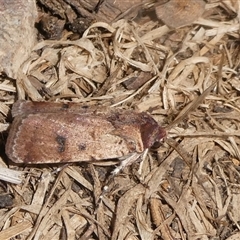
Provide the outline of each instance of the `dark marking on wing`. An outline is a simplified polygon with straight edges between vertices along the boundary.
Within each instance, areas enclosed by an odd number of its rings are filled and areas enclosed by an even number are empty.
[[[58,135],[57,134],[56,140],[58,144],[58,152],[64,152],[65,150],[66,138],[62,136]]]
[[[80,143],[78,146],[79,150],[82,151],[86,150],[86,144],[84,143]]]

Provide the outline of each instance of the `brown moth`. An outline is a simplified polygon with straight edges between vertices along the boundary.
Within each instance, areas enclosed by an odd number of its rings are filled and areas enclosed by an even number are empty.
[[[130,157],[130,162],[134,161],[144,153],[144,151],[152,147],[155,142],[158,142],[166,136],[166,132],[148,113],[125,110],[94,107],[88,108],[76,103],[60,103],[40,102],[18,101],[13,105],[12,114],[14,118],[9,134],[6,145],[6,155],[13,161],[17,163],[36,164],[70,162],[96,161],[117,158]]]

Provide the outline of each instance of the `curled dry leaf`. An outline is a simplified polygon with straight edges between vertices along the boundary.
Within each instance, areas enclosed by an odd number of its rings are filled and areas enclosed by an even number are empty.
[[[167,3],[155,6],[155,9],[157,17],[161,20],[168,26],[173,28],[177,28],[191,24],[200,17],[203,13],[205,9],[205,4],[203,0],[171,0],[167,2]]]

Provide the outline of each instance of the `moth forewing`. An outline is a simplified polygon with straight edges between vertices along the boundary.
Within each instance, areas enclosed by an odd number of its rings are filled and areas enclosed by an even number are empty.
[[[83,108],[84,112],[78,104],[47,103],[35,102],[21,102],[17,102],[13,107],[14,113],[18,113],[14,120],[10,130],[6,145],[6,153],[11,160],[17,163],[35,164],[48,163],[95,161],[118,158],[131,155],[136,153],[140,156],[143,152],[154,144],[154,142],[159,141],[166,135],[165,130],[161,128],[153,118],[146,113],[139,113],[134,111],[115,109],[101,109],[95,110]],[[34,111],[34,105],[39,109]],[[80,113],[77,112],[80,108]],[[68,109],[75,109],[70,111]]]

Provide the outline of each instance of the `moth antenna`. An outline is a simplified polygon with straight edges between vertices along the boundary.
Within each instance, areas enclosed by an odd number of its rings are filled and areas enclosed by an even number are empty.
[[[186,164],[192,172],[192,173],[196,178],[198,182],[202,187],[205,191],[209,197],[210,198],[211,198],[213,202],[214,200],[209,192],[205,187],[203,184],[203,182],[196,173],[194,169],[195,169],[195,166],[192,165],[192,161],[188,154],[184,149],[179,147],[179,143],[172,139],[165,139],[166,143],[174,149],[182,158]]]
[[[170,129],[184,119],[192,110],[197,108],[200,104],[206,97],[216,85],[218,83],[216,82],[215,82],[210,86],[198,97],[193,100],[193,102],[186,106],[174,120],[173,122],[168,125],[165,129],[168,130]]]
[[[217,80],[212,84],[198,97],[194,99],[192,103],[186,106],[174,120],[173,122],[168,125],[165,129],[168,130],[170,129],[185,118],[193,109],[197,108],[200,104],[206,97],[214,88],[217,84],[217,86],[219,90],[219,85],[221,81],[222,77],[222,70],[225,57],[224,53],[222,52],[221,60],[220,61],[219,68],[217,74]],[[207,78],[208,80],[212,71],[212,64],[211,63],[209,69],[208,73]]]

